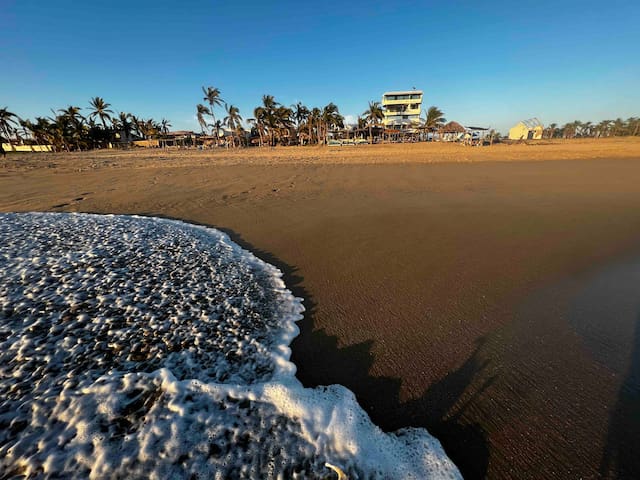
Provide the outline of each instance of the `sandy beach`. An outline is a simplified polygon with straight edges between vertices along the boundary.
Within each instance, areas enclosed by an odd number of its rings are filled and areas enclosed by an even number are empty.
[[[0,211],[52,211],[136,214],[169,217],[220,228],[243,246],[284,271],[286,283],[308,308],[292,347],[299,378],[306,386],[339,383],[351,389],[375,423],[389,431],[405,426],[423,426],[439,438],[466,478],[626,478],[640,475],[640,425],[638,403],[640,372],[640,141],[636,138],[595,140],[556,141],[477,148],[435,143],[339,147],[287,147],[215,151],[177,150],[80,152],[69,154],[10,154],[0,161]]]

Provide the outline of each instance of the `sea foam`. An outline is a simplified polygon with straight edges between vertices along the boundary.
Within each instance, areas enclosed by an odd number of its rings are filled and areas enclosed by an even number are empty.
[[[280,271],[237,246],[221,231],[171,220],[131,216],[33,213],[27,214],[0,214],[0,472],[7,476],[93,478],[337,478],[327,464],[338,466],[350,478],[461,478],[435,438],[424,429],[409,428],[388,434],[373,425],[350,391],[337,385],[306,390],[295,377],[295,367],[290,361],[289,344],[298,332],[295,322],[303,317],[302,301],[285,288]]]

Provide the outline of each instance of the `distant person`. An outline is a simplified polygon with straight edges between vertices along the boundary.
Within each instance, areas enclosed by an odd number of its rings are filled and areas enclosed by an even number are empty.
[[[2,141],[0,141],[0,153],[1,153],[3,158],[6,158],[6,153],[3,147]]]

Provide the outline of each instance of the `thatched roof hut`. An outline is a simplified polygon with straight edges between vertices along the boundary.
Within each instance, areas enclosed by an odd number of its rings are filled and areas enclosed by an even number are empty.
[[[444,133],[463,133],[467,130],[462,125],[454,121],[451,121],[442,127],[441,132]]]

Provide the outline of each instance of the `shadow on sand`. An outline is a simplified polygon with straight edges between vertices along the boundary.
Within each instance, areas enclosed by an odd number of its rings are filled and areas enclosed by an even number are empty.
[[[607,441],[600,466],[600,473],[602,478],[629,479],[640,479],[640,315],[638,315],[635,326],[634,338],[631,357],[631,365],[619,390],[617,400],[610,418]]]
[[[296,268],[284,263],[270,253],[259,249],[245,240],[236,232],[227,228],[216,227],[230,236],[233,241],[283,271],[285,283],[295,296],[303,298],[306,310],[304,318],[298,325],[301,333],[292,343],[292,361],[297,365],[297,378],[307,387],[332,384],[341,384],[354,392],[360,404],[375,423],[385,431],[392,431],[404,427],[424,427],[439,439],[448,455],[458,467],[466,479],[484,478],[487,472],[489,453],[485,431],[478,425],[464,422],[462,416],[469,403],[492,383],[495,377],[490,378],[480,385],[474,387],[474,393],[463,400],[463,395],[469,386],[486,367],[488,362],[482,362],[479,355],[483,342],[479,341],[475,350],[462,366],[436,383],[429,386],[420,398],[405,402],[400,401],[401,379],[373,376],[369,373],[374,360],[372,352],[373,340],[339,348],[337,338],[314,328],[315,305],[312,295],[302,287],[303,280]]]
[[[468,398],[463,401],[463,394],[476,376],[487,365],[477,360],[481,344],[463,365],[439,381],[429,386],[420,398],[403,403],[400,398],[401,379],[373,376],[369,373],[374,360],[372,352],[373,340],[340,348],[335,337],[329,336],[322,330],[313,330],[313,316],[305,316],[301,326],[301,334],[292,343],[292,360],[298,366],[297,376],[306,387],[337,383],[345,386],[354,392],[360,404],[376,425],[386,431],[393,431],[403,427],[424,427],[440,441],[448,455],[458,467],[466,479],[485,478],[488,465],[489,453],[485,432],[479,425],[466,423],[462,419],[463,413],[474,397],[481,394],[492,382],[493,378],[487,381]]]

